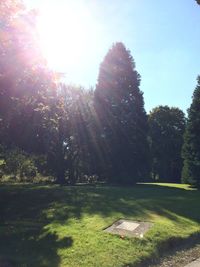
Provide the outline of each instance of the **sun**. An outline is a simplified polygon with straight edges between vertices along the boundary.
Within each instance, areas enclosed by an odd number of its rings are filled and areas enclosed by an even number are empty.
[[[89,11],[83,6],[70,3],[71,4],[60,5],[58,4],[54,6],[48,6],[41,8],[37,22],[37,27],[39,34],[39,40],[42,51],[48,63],[52,68],[56,69],[71,68],[75,68],[78,64],[82,64],[85,60],[87,53],[90,53],[91,49],[93,49],[91,45],[91,39],[95,39],[95,33],[94,22],[92,17]]]

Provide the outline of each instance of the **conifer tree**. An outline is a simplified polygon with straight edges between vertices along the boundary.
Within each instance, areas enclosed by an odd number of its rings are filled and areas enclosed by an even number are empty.
[[[185,133],[184,138],[183,152],[184,164],[182,175],[183,182],[186,182],[200,186],[200,76],[198,76],[196,89],[194,91],[193,96],[192,103],[188,111],[188,119]]]
[[[131,184],[143,179],[148,175],[149,168],[148,163],[148,150],[147,133],[148,129],[147,122],[147,116],[144,107],[143,93],[139,90],[140,80],[140,76],[135,69],[135,64],[130,52],[125,47],[123,43],[116,43],[110,49],[100,67],[98,81],[95,92],[95,97],[94,101],[100,128],[100,132],[99,144],[104,162],[103,170],[109,181],[124,184]]]

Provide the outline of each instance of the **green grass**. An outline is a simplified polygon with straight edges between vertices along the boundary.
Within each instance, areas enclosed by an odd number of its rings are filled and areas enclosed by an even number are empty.
[[[61,266],[80,267],[102,267],[135,266],[146,259],[159,257],[160,253],[200,232],[200,191],[192,190],[187,185],[165,184],[141,184],[131,188],[125,188],[101,186],[97,187],[87,186],[68,187],[29,185],[0,185],[0,261],[8,261],[14,266],[56,267]],[[154,222],[153,228],[147,233],[143,239],[131,238],[120,239],[120,237],[103,232],[104,228],[121,218]]]

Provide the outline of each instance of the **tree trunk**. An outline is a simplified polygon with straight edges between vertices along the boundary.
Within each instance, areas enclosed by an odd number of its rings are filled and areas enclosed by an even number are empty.
[[[56,183],[61,185],[65,184],[66,180],[65,179],[65,174],[64,170],[59,170],[57,174],[56,181]]]

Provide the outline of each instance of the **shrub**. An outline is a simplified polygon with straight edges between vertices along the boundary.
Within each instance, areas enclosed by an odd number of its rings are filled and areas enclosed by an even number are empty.
[[[0,176],[1,182],[53,182],[53,178],[48,170],[46,156],[44,155],[33,155],[16,148],[8,150],[5,149],[1,151],[1,145],[0,147]]]
[[[12,175],[12,177],[15,177],[15,181],[18,177],[19,179],[20,180],[30,180],[34,178],[37,174],[37,168],[35,165],[34,159],[28,154],[18,149],[12,149],[14,150],[7,151],[5,152],[4,157],[5,166],[4,166],[3,170],[5,174]]]
[[[36,166],[39,173],[43,175],[47,175],[49,174],[47,164],[47,160],[45,155],[38,155],[33,157],[35,166]]]
[[[25,155],[20,151],[18,149],[14,149],[14,150],[7,151],[5,154],[5,172],[8,174],[14,174],[16,176],[18,175],[23,164],[23,163],[26,159]]]
[[[34,164],[34,161],[31,159],[26,159],[22,164],[20,170],[20,176],[21,178],[25,178],[25,180],[32,180],[35,176],[36,178],[37,172],[37,168]]]

